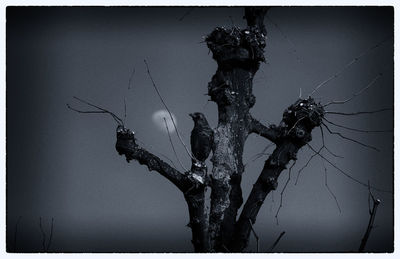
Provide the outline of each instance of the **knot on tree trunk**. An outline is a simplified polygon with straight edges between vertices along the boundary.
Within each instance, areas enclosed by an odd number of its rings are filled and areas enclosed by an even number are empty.
[[[300,147],[312,140],[311,131],[316,127],[320,126],[325,113],[323,107],[320,103],[316,103],[314,99],[310,97],[306,99],[299,99],[293,104],[286,109],[283,114],[283,118],[279,125],[280,133],[280,140],[290,140],[294,144]],[[295,153],[293,158],[296,158]]]
[[[234,27],[230,29],[222,27],[216,27],[213,32],[206,37],[207,46],[213,53],[213,57],[221,67],[226,66],[231,67],[236,66],[252,67],[262,61],[265,61],[263,50],[266,44],[264,33],[259,30],[258,27],[250,27],[241,30],[240,28]]]

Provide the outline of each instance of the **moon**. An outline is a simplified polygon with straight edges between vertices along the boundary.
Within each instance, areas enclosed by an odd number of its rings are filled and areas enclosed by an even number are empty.
[[[152,119],[154,123],[157,127],[158,129],[167,134],[168,133],[167,128],[168,126],[168,129],[170,133],[174,133],[175,132],[175,128],[173,123],[174,120],[176,127],[177,125],[177,121],[175,116],[171,112],[171,117],[167,110],[159,110],[155,112],[154,112],[152,116]],[[172,119],[171,118],[172,115]],[[165,117],[165,121],[164,119]],[[165,122],[166,120],[166,124]],[[166,126],[167,123],[167,127]]]

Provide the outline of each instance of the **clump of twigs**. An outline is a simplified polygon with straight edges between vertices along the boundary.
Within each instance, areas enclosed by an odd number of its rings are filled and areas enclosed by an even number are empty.
[[[213,32],[206,37],[205,40],[209,48],[213,53],[213,57],[219,62],[226,62],[251,60],[255,62],[265,62],[264,52],[263,50],[266,44],[265,39],[265,35],[256,27],[251,27],[244,29],[240,29],[239,27],[233,26],[231,29],[220,27],[215,28]]]
[[[323,108],[320,103],[316,103],[314,99],[310,97],[306,99],[302,99],[300,98],[293,104],[286,109],[283,114],[283,118],[279,126],[281,133],[281,139],[285,139],[289,138],[300,145],[303,145],[311,141],[311,131],[316,127],[320,126],[325,113]]]

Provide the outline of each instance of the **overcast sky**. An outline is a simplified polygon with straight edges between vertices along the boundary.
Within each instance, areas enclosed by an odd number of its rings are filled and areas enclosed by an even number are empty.
[[[217,124],[216,104],[207,101],[207,86],[217,67],[202,38],[218,26],[245,26],[242,8],[133,8],[75,7],[45,8],[8,7],[6,32],[7,106],[7,242],[11,249],[14,245],[15,226],[19,216],[16,244],[18,251],[40,251],[42,243],[39,221],[40,216],[47,232],[54,216],[54,232],[50,251],[97,252],[192,252],[192,248],[187,207],[182,194],[164,178],[133,161],[129,164],[115,150],[115,122],[108,116],[79,114],[67,109],[66,102],[85,109],[71,97],[83,98],[123,116],[125,97],[128,111],[126,124],[149,151],[167,156],[177,164],[166,133],[158,128],[151,116],[163,107],[148,78],[143,61],[147,60],[155,80],[169,107],[176,116],[179,128],[187,144],[193,124],[188,114],[192,112],[203,112],[212,126]],[[345,99],[364,87],[379,74],[384,73],[372,88],[345,105],[332,106],[330,110],[347,112],[366,111],[393,106],[393,37],[393,9],[388,7],[285,7],[271,9],[265,22],[268,33],[266,52],[267,63],[261,65],[253,86],[257,102],[251,113],[264,123],[279,123],[284,109],[298,99],[300,89],[305,96],[319,83],[332,75],[361,53],[388,38],[384,43],[363,57],[340,76],[324,86],[315,95],[322,102]],[[258,216],[255,228],[260,238],[260,251],[266,251],[281,232],[287,232],[275,250],[285,252],[328,252],[357,250],[369,220],[366,188],[350,180],[327,164],[329,186],[339,201],[341,212],[324,184],[323,161],[315,157],[302,175],[296,187],[293,180],[313,152],[304,147],[292,172],[292,179],[285,192],[278,226],[274,217],[279,205],[281,189],[288,176],[287,171],[282,173],[277,191],[267,198]],[[334,130],[379,148],[381,152],[375,152],[325,132],[325,140],[329,149],[345,158],[336,158],[324,153],[333,163],[361,181],[368,182],[381,189],[393,190],[393,133],[362,134],[331,127]],[[376,223],[367,245],[367,251],[389,251],[393,249],[393,197],[389,194],[375,192],[382,201],[376,217]],[[242,184],[244,200],[261,171],[265,157],[251,162],[270,142],[256,135],[248,137],[243,160],[247,165]],[[330,116],[331,120],[350,127],[385,130],[393,128],[393,112],[359,116]],[[180,158],[188,168],[190,160],[176,138],[172,136]],[[311,145],[317,148],[322,144],[320,130],[314,130]],[[255,251],[255,240],[251,239],[248,251]],[[131,90],[127,85],[133,69]]]

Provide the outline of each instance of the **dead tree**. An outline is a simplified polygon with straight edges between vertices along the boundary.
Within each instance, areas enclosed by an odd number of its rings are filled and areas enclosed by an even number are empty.
[[[144,165],[151,171],[156,171],[175,185],[183,194],[188,205],[193,246],[196,252],[242,252],[247,246],[252,232],[258,238],[253,227],[260,209],[267,195],[277,188],[279,175],[288,167],[289,162],[293,161],[289,174],[296,161],[297,153],[302,147],[307,146],[315,153],[311,158],[318,156],[335,166],[321,154],[324,149],[334,155],[324,144],[317,152],[309,143],[312,139],[311,133],[316,127],[320,128],[323,137],[323,126],[332,134],[338,134],[330,130],[326,124],[325,116],[335,111],[325,111],[326,106],[340,102],[334,102],[323,105],[316,101],[310,96],[331,78],[318,85],[310,95],[305,98],[300,98],[286,109],[279,125],[266,125],[251,115],[250,110],[257,100],[252,91],[252,82],[261,62],[265,61],[264,52],[267,31],[263,23],[268,7],[246,7],[244,17],[247,21],[247,29],[217,27],[204,39],[218,65],[218,69],[208,85],[208,94],[218,108],[218,124],[214,129],[212,148],[212,169],[209,174],[206,167],[197,165],[195,158],[191,169],[185,172],[180,171],[139,145],[134,132],[124,126],[124,122],[113,113],[79,99],[97,109],[97,111],[75,111],[85,113],[108,113],[118,123],[116,149],[120,155],[124,155],[127,161],[135,160]],[[243,151],[246,140],[250,134],[258,134],[275,145],[275,149],[265,162],[263,168],[246,201],[240,214],[237,213],[243,204],[241,182],[245,167],[242,160]],[[336,168],[340,172],[360,185],[370,186],[352,177],[346,171]],[[210,207],[206,203],[206,191],[209,187],[211,191]],[[370,148],[372,147],[339,134],[342,138]],[[159,93],[152,78],[154,88]]]
[[[268,8],[245,8],[245,15],[248,25],[245,29],[236,28],[228,29],[219,27],[206,37],[206,42],[219,66],[208,87],[208,94],[218,107],[218,124],[214,131],[212,163],[213,167],[209,178],[205,170],[194,167],[188,172],[180,172],[167,163],[149,152],[135,142],[135,135],[129,130],[123,127],[118,129],[116,148],[120,155],[125,155],[128,161],[135,160],[166,177],[183,192],[188,205],[192,232],[192,241],[196,252],[235,252],[241,251],[246,247],[259,210],[267,194],[277,188],[277,180],[280,174],[291,160],[296,160],[296,155],[299,149],[311,140],[311,130],[320,125],[324,114],[323,107],[315,102],[312,98],[298,100],[285,111],[282,121],[278,126],[273,125],[267,126],[252,116],[249,110],[254,106],[256,99],[252,92],[252,82],[261,62],[265,61],[264,54],[266,30],[263,24],[264,17]],[[255,184],[238,220],[238,211],[243,202],[241,186],[241,181],[244,170],[242,158],[245,141],[250,134],[257,134],[274,143],[277,147],[266,162],[258,180]],[[211,198],[210,211],[206,210],[205,197],[206,188],[211,188]]]

